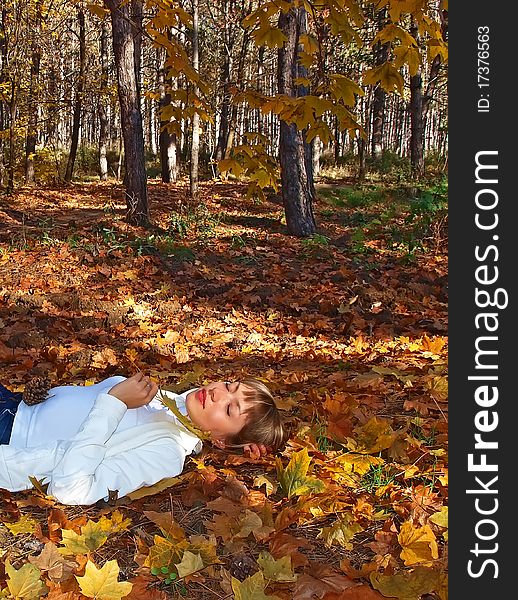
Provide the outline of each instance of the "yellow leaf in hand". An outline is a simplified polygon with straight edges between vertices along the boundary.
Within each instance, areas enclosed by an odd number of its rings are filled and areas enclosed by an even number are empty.
[[[131,582],[118,582],[119,568],[116,560],[110,560],[105,563],[103,567],[99,569],[90,561],[87,562],[84,577],[76,576],[83,595],[100,600],[119,600],[131,592],[132,586]]]

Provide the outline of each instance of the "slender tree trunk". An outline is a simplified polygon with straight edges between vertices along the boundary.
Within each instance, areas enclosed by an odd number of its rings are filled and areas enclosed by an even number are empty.
[[[159,145],[160,149],[161,175],[163,183],[169,183],[176,182],[177,178],[177,137],[175,133],[170,132],[167,126],[168,121],[162,121],[161,118],[160,123]],[[165,73],[165,68],[161,68],[159,74],[159,81],[161,97],[160,98],[160,110],[171,103],[171,96],[167,91],[172,84],[172,80],[168,79]]]
[[[380,161],[383,151],[383,134],[385,119],[385,107],[387,94],[381,85],[378,85],[374,91],[371,109],[372,113],[371,153],[372,159]],[[374,54],[374,65],[379,66],[388,61],[390,45],[388,43],[382,44],[378,42],[373,50]],[[378,31],[382,30],[386,23],[386,9],[382,9],[377,16]]]
[[[298,130],[295,124],[289,124],[281,120],[280,125],[280,138],[279,153],[281,176],[281,187],[287,226],[289,233],[298,237],[307,237],[316,232],[316,226],[313,210],[313,204],[315,196],[312,167],[312,157],[311,146],[305,142],[304,133]],[[287,14],[281,13],[278,24],[287,39],[283,47],[279,50],[278,61],[278,83],[279,93],[291,96],[302,96],[308,91],[295,85],[294,80],[298,77],[305,75],[298,62],[299,40],[301,35],[306,32],[307,15],[304,8],[292,8]]]
[[[424,135],[422,73],[420,67],[416,74],[410,77],[410,110],[411,126],[410,149],[412,172],[414,178],[419,179],[424,175]],[[418,40],[418,28],[414,21],[413,21],[409,32]]]
[[[38,139],[38,115],[39,107],[38,103],[39,95],[39,84],[41,53],[41,49],[39,44],[40,30],[41,26],[42,8],[41,0],[38,0],[35,7],[35,12],[34,27],[32,33],[32,51],[30,73],[30,81],[28,107],[29,113],[25,153],[25,179],[26,183],[31,184],[35,182],[34,158]]]
[[[147,189],[147,179],[145,167],[144,144],[142,117],[137,87],[134,40],[134,28],[131,21],[130,6],[123,0],[104,0],[111,13],[113,45],[117,73],[119,98],[121,113],[122,130],[124,142],[125,190],[127,208],[126,219],[132,225],[149,226],[149,211]]]
[[[99,175],[101,181],[106,181],[108,177],[107,146],[108,144],[108,131],[109,125],[107,111],[108,87],[108,50],[109,32],[107,20],[103,20],[101,24],[100,52],[101,62],[101,83],[98,103],[99,125]]]
[[[192,137],[190,163],[190,195],[193,199],[197,197],[199,184],[199,159],[200,137],[200,116],[196,111],[192,118]],[[198,0],[192,0],[193,21],[192,40],[192,50],[193,68],[198,72],[199,66],[199,4]],[[194,85],[193,93],[197,96],[199,92],[198,88]]]
[[[17,95],[14,82],[12,81],[11,88],[10,112],[9,133],[9,154],[7,172],[8,176],[7,187],[7,191],[10,195],[14,190],[15,156],[16,150],[15,146],[16,138]]]
[[[79,38],[79,74],[76,89],[73,114],[73,120],[70,150],[65,173],[65,181],[69,182],[72,181],[74,167],[79,140],[83,100],[86,54],[86,43],[85,20],[84,12],[82,8],[78,6]]]

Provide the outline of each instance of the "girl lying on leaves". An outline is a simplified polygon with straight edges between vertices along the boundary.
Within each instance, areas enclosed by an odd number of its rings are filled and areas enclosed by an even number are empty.
[[[107,500],[111,491],[121,497],[144,486],[150,486],[162,479],[181,474],[186,456],[201,451],[202,439],[209,437],[216,446],[224,448],[241,448],[252,455],[259,456],[269,450],[274,451],[282,445],[285,435],[279,412],[267,387],[259,381],[248,379],[238,382],[214,382],[181,394],[158,390],[157,385],[140,373],[129,378],[114,376],[92,386],[62,386],[53,388],[42,396],[43,402],[30,405],[23,398],[0,385],[0,486],[13,492],[32,488],[30,476],[49,483],[47,493],[63,504],[90,505],[101,499]]]

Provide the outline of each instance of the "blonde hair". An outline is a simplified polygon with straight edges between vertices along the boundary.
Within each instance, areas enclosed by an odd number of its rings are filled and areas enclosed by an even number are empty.
[[[278,450],[284,443],[286,439],[286,433],[280,412],[270,391],[262,382],[252,378],[248,378],[239,381],[244,386],[243,393],[247,406],[244,411],[247,417],[244,427],[237,433],[227,438],[225,442],[226,448],[239,448],[251,443],[263,444],[272,452]]]

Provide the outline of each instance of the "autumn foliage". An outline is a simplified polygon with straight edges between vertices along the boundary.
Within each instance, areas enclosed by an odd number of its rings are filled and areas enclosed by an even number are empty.
[[[322,225],[319,235],[303,240],[286,235],[282,206],[275,194],[258,204],[247,198],[245,185],[209,182],[201,186],[202,207],[190,205],[185,182],[173,188],[149,182],[152,229],[136,229],[125,223],[122,188],[111,183],[44,190],[25,189],[0,201],[0,382],[20,392],[32,376],[48,374],[53,384],[84,383],[140,369],[160,383],[181,391],[211,380],[256,376],[270,385],[291,431],[287,446],[280,454],[256,459],[227,454],[211,446],[187,464],[182,476],[90,508],[64,507],[45,494],[45,482],[34,481],[35,490],[16,494],[0,491],[0,598],[164,600],[170,598],[261,600],[353,600],[447,598],[448,482],[447,453],[447,304],[445,240],[436,231],[414,248],[395,241],[394,232],[409,226],[408,207],[390,211],[390,219],[376,221],[368,209],[328,202],[321,188],[315,210]],[[397,203],[388,191],[387,206]]]

